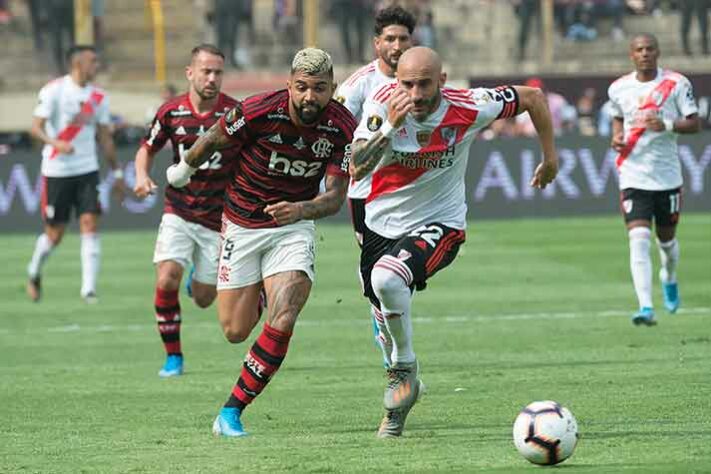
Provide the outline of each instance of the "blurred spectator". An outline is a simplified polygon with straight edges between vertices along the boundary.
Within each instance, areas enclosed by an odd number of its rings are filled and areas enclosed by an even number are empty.
[[[346,55],[346,59],[349,64],[357,64],[369,60],[370,56],[370,42],[373,32],[369,30],[372,14],[372,2],[368,0],[333,0],[331,4],[331,9],[332,17],[336,20],[341,36],[341,41],[345,49]]]
[[[279,61],[285,61],[290,63],[293,56],[302,43],[301,38],[301,20],[300,3],[296,0],[275,0],[275,7],[274,11],[273,24],[277,34],[277,39],[276,44],[281,55],[276,59]]]
[[[63,75],[67,73],[67,65],[65,61],[66,52],[74,45],[74,11],[73,0],[45,0],[42,4],[47,8],[53,54],[56,70],[59,75]]]
[[[12,15],[9,8],[8,1],[6,0],[0,0],[0,25],[8,25],[12,19]]]
[[[105,0],[91,0],[91,12],[93,20],[93,28],[94,44],[100,57],[102,58],[102,69],[108,63],[104,48],[104,20],[103,20],[105,12]]]
[[[703,55],[710,55],[709,48],[708,19],[709,9],[711,5],[711,0],[680,0],[681,18],[681,37],[684,53],[688,56],[692,56],[692,51],[689,44],[689,35],[691,27],[692,17],[695,13],[698,21],[700,35],[700,43]]]
[[[215,0],[213,17],[217,40],[217,46],[225,55],[230,64],[234,67],[240,69],[247,67],[251,64],[251,59],[249,51],[245,46],[238,47],[239,33],[239,25],[243,22],[247,23],[248,33],[248,39],[247,43],[252,43],[254,34],[253,23],[253,4],[252,0]]]
[[[512,0],[512,4],[519,21],[519,28],[517,42],[517,56],[519,61],[522,61],[525,57],[525,48],[529,41],[530,30],[532,21],[538,15],[538,10],[539,0]]]
[[[163,85],[160,91],[160,98],[158,102],[148,107],[145,113],[144,120],[144,124],[148,127],[152,122],[160,105],[177,96],[177,89],[175,85],[169,83],[164,85]]]
[[[576,108],[577,110],[577,123],[579,133],[584,136],[594,136],[597,134],[596,119],[596,112],[595,108],[596,102],[596,89],[590,87],[585,89],[582,96],[578,100]]]
[[[29,12],[33,39],[33,46],[36,53],[44,50],[44,33],[46,22],[46,11],[45,4],[40,0],[27,0],[27,8]]]
[[[434,23],[434,14],[429,0],[420,0],[414,13],[416,14],[417,21],[415,29],[413,33],[413,43],[416,45],[429,47],[434,49],[436,46],[436,37]]]
[[[540,78],[532,78],[525,82],[525,86],[540,88],[545,94],[550,111],[555,134],[559,135],[569,130],[574,126],[576,119],[576,110],[562,95],[546,90],[544,83]],[[532,137],[538,135],[527,111],[516,117],[517,127],[517,135],[528,136]]]
[[[608,100],[604,103],[600,109],[598,116],[598,125],[597,127],[598,135],[607,137],[611,136],[612,132],[612,125],[613,115],[612,102]]]

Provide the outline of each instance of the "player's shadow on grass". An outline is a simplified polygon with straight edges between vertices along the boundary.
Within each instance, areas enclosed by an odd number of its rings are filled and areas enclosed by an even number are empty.
[[[653,362],[668,363],[672,363],[676,361],[663,358],[652,359],[640,356],[640,358],[621,359],[609,360],[588,360],[548,362],[520,362],[516,361],[506,362],[499,362],[468,364],[458,364],[454,363],[442,364],[434,364],[428,365],[428,368],[434,371],[439,370],[445,370],[451,374],[460,371],[472,375],[478,375],[487,376],[487,372],[478,374],[477,371],[486,370],[486,371],[497,370],[522,370],[572,367],[574,368],[594,366],[641,364],[648,365]],[[686,361],[694,361],[707,360],[707,357],[700,357],[688,356],[683,358]],[[499,375],[505,375],[502,371]]]

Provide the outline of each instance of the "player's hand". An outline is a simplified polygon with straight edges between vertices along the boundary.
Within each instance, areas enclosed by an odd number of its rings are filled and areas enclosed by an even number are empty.
[[[654,115],[649,115],[644,118],[644,124],[647,129],[656,132],[660,132],[665,131],[665,127],[664,123],[658,116]]]
[[[152,179],[148,176],[141,177],[137,177],[133,190],[137,197],[143,199],[150,195],[155,193],[157,186]]]
[[[530,184],[533,188],[543,189],[555,179],[558,171],[557,159],[553,160],[545,160],[538,165],[530,182]]]
[[[63,154],[70,154],[74,152],[74,147],[71,142],[63,140],[56,140],[53,146],[58,153]]]
[[[388,102],[388,122],[396,129],[401,128],[407,115],[414,107],[414,103],[407,92],[399,87],[395,89]]]
[[[123,202],[125,197],[127,188],[125,182],[123,178],[115,178],[112,187],[112,193],[119,202]]]
[[[626,144],[624,140],[624,136],[623,133],[620,133],[612,136],[611,146],[615,151],[620,152],[626,147]]]
[[[299,203],[287,202],[283,201],[275,204],[266,206],[264,212],[268,214],[276,221],[278,225],[286,225],[294,223],[302,219],[303,217],[303,206]]]

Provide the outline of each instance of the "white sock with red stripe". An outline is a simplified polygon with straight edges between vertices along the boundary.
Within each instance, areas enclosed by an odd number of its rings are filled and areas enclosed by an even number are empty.
[[[96,293],[96,285],[100,262],[101,249],[99,236],[95,233],[86,233],[81,235],[81,248],[82,280],[81,295],[85,296],[91,293]]]
[[[371,283],[375,294],[381,302],[381,311],[388,330],[392,338],[393,345],[391,360],[393,364],[402,363],[411,363],[415,361],[415,355],[412,343],[412,324],[410,311],[412,295],[408,285],[412,277],[409,269],[400,261],[394,257],[386,255],[377,262],[371,272]]]
[[[379,333],[376,339],[379,346],[383,354],[384,360],[389,366],[392,365],[392,361],[393,341],[382,313],[375,306],[371,305],[371,314],[377,325]]]
[[[679,260],[680,250],[678,240],[674,238],[671,240],[666,242],[662,242],[657,239],[660,257],[661,267],[660,277],[663,282],[668,283],[676,283],[676,268]]]
[[[651,240],[651,230],[646,227],[636,227],[628,231],[630,250],[630,265],[634,287],[638,298],[640,308],[646,307],[653,308],[652,299],[652,263],[650,254]]]
[[[55,246],[46,234],[42,233],[37,239],[34,251],[30,262],[28,266],[28,276],[33,279],[39,277],[41,272],[41,269],[46,260],[52,252]]]

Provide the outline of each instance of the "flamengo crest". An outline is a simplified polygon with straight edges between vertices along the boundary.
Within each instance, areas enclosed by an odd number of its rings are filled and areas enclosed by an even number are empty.
[[[311,148],[314,154],[317,158],[324,159],[330,157],[332,150],[334,145],[330,141],[323,137],[321,137],[315,142],[314,142]]]

